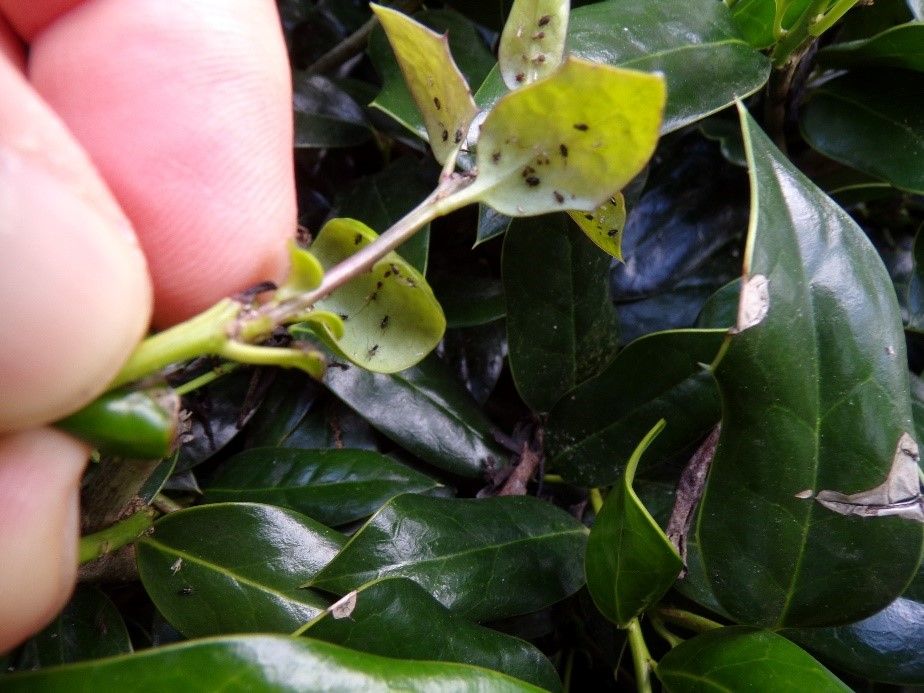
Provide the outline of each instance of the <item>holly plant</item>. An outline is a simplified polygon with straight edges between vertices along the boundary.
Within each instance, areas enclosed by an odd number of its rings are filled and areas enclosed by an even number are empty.
[[[278,0],[293,69],[300,226],[285,284],[261,284],[141,343],[102,397],[57,424],[96,447],[83,487],[80,586],[51,625],[5,658],[4,690],[93,690],[120,685],[187,690],[637,690],[882,691],[924,684],[924,516],[917,430],[924,425],[924,239],[924,60],[924,7],[919,0],[644,0],[387,3]]]

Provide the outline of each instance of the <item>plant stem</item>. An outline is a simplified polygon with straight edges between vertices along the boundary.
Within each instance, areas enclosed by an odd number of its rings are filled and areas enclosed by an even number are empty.
[[[172,499],[158,492],[152,501],[152,505],[162,513],[167,514],[180,511],[184,509],[184,507]]]
[[[649,613],[649,620],[654,630],[673,648],[685,641],[684,639],[669,631],[659,616],[653,613]]]
[[[443,180],[434,192],[373,242],[333,267],[325,273],[321,283],[316,289],[284,301],[262,313],[274,324],[281,324],[288,316],[298,314],[306,310],[352,279],[371,269],[376,262],[410,238],[422,227],[434,219],[460,208],[471,201],[468,196],[458,194],[471,184],[473,178],[457,175]]]
[[[222,343],[228,339],[226,329],[238,316],[242,307],[240,303],[231,299],[224,299],[202,313],[184,322],[145,339],[135,350],[109,387],[110,390],[122,385],[132,382],[164,368],[173,363],[182,362],[207,354],[213,354],[220,350]]]
[[[183,396],[215,381],[240,367],[238,363],[229,362],[221,364],[210,371],[184,383],[174,388],[174,392],[179,396]]]
[[[670,607],[658,607],[655,611],[656,615],[665,621],[675,624],[694,632],[701,633],[724,627],[722,624],[700,615],[681,609]]]
[[[775,67],[780,68],[787,64],[794,53],[798,51],[806,40],[813,37],[810,31],[817,23],[822,11],[826,8],[829,0],[812,0],[790,29],[784,33],[771,54],[771,58]]]
[[[105,529],[81,538],[78,553],[80,566],[131,543],[147,531],[152,526],[157,513],[155,509],[148,507],[137,512]]]
[[[549,483],[560,484],[566,483],[565,482],[562,476],[557,474],[545,474],[543,477],[543,482]]]
[[[638,618],[634,618],[629,623],[627,628],[629,645],[636,675],[636,688],[639,693],[652,693],[651,676],[653,668],[653,662],[643,636]]]
[[[839,0],[827,13],[810,25],[809,29],[809,33],[813,36],[817,37],[829,29],[848,11],[859,1],[857,0]]]
[[[338,67],[364,50],[369,36],[377,24],[377,19],[374,15],[349,36],[325,53],[307,68],[305,72],[309,75],[323,74]]]

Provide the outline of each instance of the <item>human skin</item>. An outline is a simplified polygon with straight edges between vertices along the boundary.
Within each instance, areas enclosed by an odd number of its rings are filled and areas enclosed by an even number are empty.
[[[84,445],[46,426],[93,399],[102,391],[152,323],[160,328],[182,320],[229,294],[266,279],[278,279],[285,266],[285,242],[295,228],[290,80],[284,45],[273,0],[0,0],[0,294],[4,299],[0,323],[0,652],[11,648],[50,621],[67,600],[75,580],[79,516],[78,487],[88,452]]]

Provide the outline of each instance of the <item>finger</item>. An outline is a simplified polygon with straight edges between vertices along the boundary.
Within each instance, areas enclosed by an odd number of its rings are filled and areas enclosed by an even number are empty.
[[[128,223],[80,148],[11,64],[0,58],[0,193],[0,295],[4,300],[0,337],[0,431],[36,425],[63,416],[93,398],[106,386],[146,329],[150,313],[150,290],[143,258]]]
[[[25,51],[22,42],[9,25],[4,20],[0,15],[0,59],[6,58],[6,60],[21,71],[25,70]]]
[[[295,223],[290,82],[287,60],[274,3],[269,0],[206,0],[165,3],[161,0],[97,0],[81,4],[45,26],[31,41],[29,77],[91,155],[134,224],[148,258],[155,289],[155,321],[165,325],[205,308],[221,297],[266,279],[277,278],[285,263],[285,238],[293,235]],[[7,11],[36,5],[32,2],[6,0]]]
[[[0,652],[7,650],[47,624],[65,604],[73,588],[77,563],[79,481],[87,456],[86,448],[59,432],[49,429],[34,429],[0,438],[0,553],[7,568],[0,575]]]

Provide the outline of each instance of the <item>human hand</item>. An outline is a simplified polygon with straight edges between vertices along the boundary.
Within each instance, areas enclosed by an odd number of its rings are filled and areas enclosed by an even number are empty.
[[[75,578],[78,531],[78,485],[88,452],[84,445],[44,425],[80,407],[102,391],[150,325],[170,325],[257,281],[277,278],[284,267],[284,239],[295,231],[295,207],[291,155],[291,108],[289,70],[273,0],[44,0],[0,0],[0,294],[4,299],[0,333],[0,651],[8,649],[47,623],[66,602]]]

